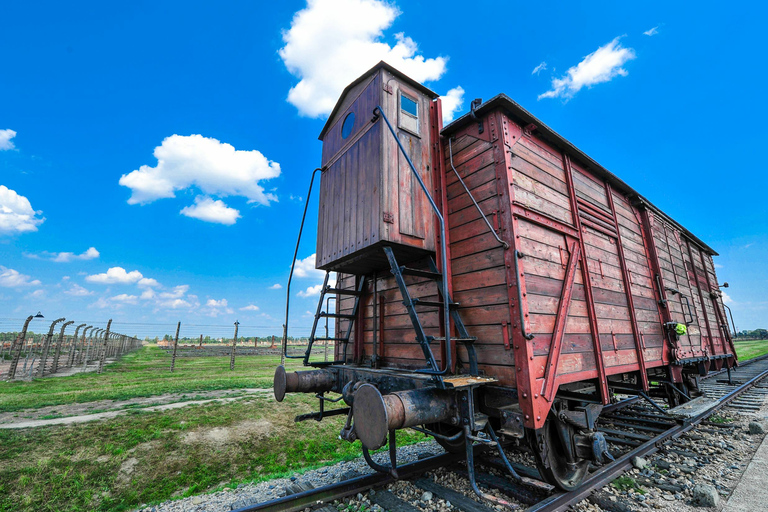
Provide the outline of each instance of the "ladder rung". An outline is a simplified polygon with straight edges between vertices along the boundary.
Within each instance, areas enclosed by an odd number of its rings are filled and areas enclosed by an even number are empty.
[[[355,296],[361,296],[363,292],[358,292],[357,290],[351,289],[343,289],[333,288],[329,286],[326,288],[325,293],[330,294],[335,294]]]
[[[444,303],[439,301],[432,301],[424,300],[417,298],[412,298],[412,301],[415,306],[425,306],[443,308]],[[456,308],[460,305],[454,302],[450,302],[449,305],[450,308]]]
[[[355,319],[357,315],[347,314],[341,314],[333,313],[321,312],[318,317],[328,317],[332,318],[349,319]]]
[[[442,274],[434,272],[416,269],[405,267],[401,267],[401,272],[403,275],[407,275],[426,278],[437,280],[442,280]]]
[[[460,338],[452,337],[451,340],[456,342],[463,343],[472,343],[476,341],[477,339],[476,337]],[[445,337],[438,337],[428,336],[428,338],[432,341],[445,341]]]

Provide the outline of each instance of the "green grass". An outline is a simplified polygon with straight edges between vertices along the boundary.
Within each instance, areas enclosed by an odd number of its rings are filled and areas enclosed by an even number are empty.
[[[613,487],[620,491],[626,491],[632,489],[641,494],[645,494],[645,492],[637,483],[633,478],[625,475],[618,478],[614,480],[611,484]]]
[[[768,340],[752,340],[750,341],[736,341],[734,344],[738,359],[742,361],[752,359],[763,355],[768,354]]]
[[[203,391],[238,388],[271,388],[274,371],[280,360],[279,356],[245,356],[237,358],[234,372],[229,369],[230,357],[177,357],[174,373],[169,372],[170,357],[165,351],[154,345],[149,345],[105,367],[105,372],[100,375],[93,373],[79,374],[67,377],[37,379],[30,382],[0,382],[0,412],[109,399],[117,400],[171,393],[185,393],[192,394]],[[285,365],[289,368],[297,368],[301,364],[289,359]]]
[[[171,498],[193,495],[248,481],[260,481],[360,456],[359,442],[352,444],[335,439],[346,418],[334,417],[319,423],[312,421],[295,424],[291,418],[316,408],[316,400],[304,395],[291,395],[281,404],[268,397],[258,396],[226,404],[208,404],[161,412],[139,412],[106,421],[59,427],[0,431],[0,510],[56,511],[127,510],[145,503],[157,503]],[[401,430],[398,434],[398,443],[409,444],[423,440],[423,435]],[[135,459],[131,475],[120,471]]]

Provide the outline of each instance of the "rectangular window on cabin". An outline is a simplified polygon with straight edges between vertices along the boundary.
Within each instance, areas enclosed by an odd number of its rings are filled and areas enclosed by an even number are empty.
[[[399,98],[400,107],[399,112],[399,127],[408,131],[416,135],[419,133],[419,124],[418,120],[419,110],[419,105],[417,100],[401,92],[400,91]]]

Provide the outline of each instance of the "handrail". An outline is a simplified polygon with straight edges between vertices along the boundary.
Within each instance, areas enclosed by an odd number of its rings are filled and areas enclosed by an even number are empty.
[[[403,145],[383,111],[382,107],[378,105],[373,109],[374,121],[380,116],[384,119],[400,150],[405,157],[410,168],[427,198],[440,224],[441,235],[440,239],[441,245],[441,261],[443,296],[444,297],[443,312],[445,331],[446,363],[444,370],[420,370],[418,372],[433,375],[445,375],[452,369],[452,350],[450,332],[450,313],[448,279],[446,236],[445,222],[440,210],[434,201],[422,179],[404,148]]]
[[[304,359],[304,356],[293,356],[287,355],[287,341],[289,317],[290,299],[290,289],[301,238],[304,224],[310,199],[313,185],[316,173],[323,170],[323,166],[314,170],[311,177],[308,193],[305,201],[305,205],[301,222],[295,250],[293,257],[291,268],[287,285],[286,296],[286,302],[285,321],[283,325],[283,335],[281,357],[281,365],[284,366],[286,358],[297,359]]]
[[[450,165],[453,171],[464,189],[487,225],[490,231],[495,237],[499,244],[503,245],[505,249],[509,249],[509,244],[500,238],[492,226],[486,215],[482,210],[456,169],[453,162],[452,145],[452,138],[448,137]]]
[[[733,328],[734,338],[735,336],[736,338],[737,334],[736,328],[731,309],[724,301],[721,301],[723,305],[728,311],[731,319],[731,323]]]

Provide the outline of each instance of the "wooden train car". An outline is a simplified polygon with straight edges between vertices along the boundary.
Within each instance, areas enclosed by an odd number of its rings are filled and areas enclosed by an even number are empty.
[[[323,160],[317,257],[318,268],[339,272],[335,287],[325,285],[304,362],[319,369],[288,374],[281,366],[275,374],[275,395],[279,399],[291,392],[340,393],[350,408],[344,439],[361,439],[365,452],[384,445],[389,431],[410,427],[428,432],[447,448],[465,450],[471,463],[471,444],[482,439],[521,438],[529,442],[543,478],[564,489],[574,488],[586,474],[589,462],[599,464],[609,456],[604,438],[593,426],[597,415],[621,393],[643,393],[676,405],[697,395],[697,376],[737,363],[712,257],[716,252],[616,177],[505,95],[472,104],[472,110],[443,129],[438,95],[382,62],[346,88],[322,132]],[[329,364],[311,361],[319,318],[336,318],[335,360]],[[337,297],[334,311],[321,311],[327,295]]]

